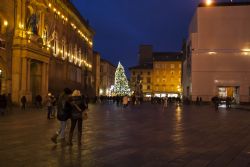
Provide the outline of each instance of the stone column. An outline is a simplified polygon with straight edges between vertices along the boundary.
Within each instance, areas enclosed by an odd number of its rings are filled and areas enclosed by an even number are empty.
[[[42,63],[42,78],[41,91],[41,95],[43,98],[44,100],[48,92],[48,64],[46,63]]]
[[[27,64],[27,90],[30,94],[30,69],[31,63],[31,59],[28,59]]]
[[[22,65],[21,72],[22,70],[21,77],[21,90],[22,94],[25,94],[27,90],[27,58],[24,58],[23,56],[22,61]]]
[[[19,50],[15,50],[13,51],[12,64],[12,76],[11,87],[12,101],[15,103],[19,103],[20,101],[20,97],[19,92],[20,94],[21,76],[21,70],[20,72],[22,60],[19,56],[21,54]]]

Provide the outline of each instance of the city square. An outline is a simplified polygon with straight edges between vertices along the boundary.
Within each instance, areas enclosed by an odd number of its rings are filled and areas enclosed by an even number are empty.
[[[93,167],[112,166],[118,167],[123,166],[176,166],[201,167],[205,166],[218,167],[224,166],[237,167],[246,167],[250,165],[250,111],[246,110],[241,110],[232,108],[228,111],[224,108],[219,108],[219,111],[215,111],[213,105],[184,105],[184,106],[172,104],[163,110],[162,105],[146,103],[133,106],[131,105],[126,108],[112,104],[100,104],[90,105],[88,112],[90,118],[83,122],[83,131],[82,146],[78,146],[73,139],[73,146],[62,145],[59,143],[55,144],[49,139],[58,127],[58,120],[55,119],[47,120],[45,109],[27,109],[23,111],[18,108],[14,108],[10,111],[0,118],[0,166],[87,166]],[[66,131],[68,137],[68,127]]]
[[[145,0],[130,1],[126,0],[93,1],[83,0],[1,0],[0,7],[0,167],[81,167],[222,167],[250,167],[250,21],[250,0],[173,0],[169,1]]]

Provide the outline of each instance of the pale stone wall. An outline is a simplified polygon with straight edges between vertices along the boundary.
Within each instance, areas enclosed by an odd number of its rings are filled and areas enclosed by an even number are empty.
[[[197,33],[190,33],[189,39],[192,45],[191,50],[191,81],[191,88],[190,92],[192,96],[192,100],[195,100],[197,96],[202,96],[205,101],[210,101],[212,96],[217,95],[217,86],[235,86],[239,87],[239,100],[242,102],[249,102],[250,72],[250,51],[243,51],[250,48],[250,5],[244,6],[234,6],[200,7],[197,10],[197,14],[193,17],[197,17],[197,22],[192,22],[190,30],[197,28]],[[185,64],[189,63],[187,59],[184,63]]]

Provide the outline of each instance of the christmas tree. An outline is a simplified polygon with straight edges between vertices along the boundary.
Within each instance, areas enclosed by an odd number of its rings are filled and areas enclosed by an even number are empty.
[[[126,76],[124,72],[124,69],[120,62],[119,61],[115,74],[115,79],[114,92],[116,95],[120,95],[121,96],[126,95],[130,93],[130,88],[129,90],[128,82]]]

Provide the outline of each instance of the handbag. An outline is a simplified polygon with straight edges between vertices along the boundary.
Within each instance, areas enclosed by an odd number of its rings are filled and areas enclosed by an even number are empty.
[[[84,112],[83,115],[83,120],[87,120],[88,118],[88,116],[87,112]]]
[[[88,119],[88,115],[87,112],[85,112],[84,113],[82,109],[80,109],[80,108],[77,104],[73,103],[73,104],[78,111],[78,112],[83,112],[83,115],[82,119],[83,117],[83,120],[87,120]]]

